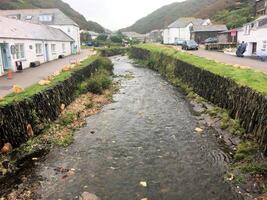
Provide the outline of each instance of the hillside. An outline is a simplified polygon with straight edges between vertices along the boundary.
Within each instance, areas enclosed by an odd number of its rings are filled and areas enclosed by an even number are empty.
[[[104,28],[102,26],[95,22],[91,21],[87,21],[84,16],[79,13],[73,9],[66,3],[65,3],[60,0],[10,0],[0,0],[0,9],[16,9],[37,8],[58,8],[73,20],[79,25],[81,29],[86,29],[91,31],[100,32],[98,33],[104,32]]]
[[[134,31],[140,33],[146,33],[151,31],[151,30],[164,28],[177,19],[181,17],[187,17],[191,16],[193,17],[210,18],[219,23],[227,23],[228,27],[230,28],[238,26],[244,22],[250,21],[253,14],[251,3],[255,1],[253,0],[197,0],[188,0],[186,1],[173,3],[160,8],[147,16],[139,20],[134,24],[127,28],[121,30],[124,31]]]

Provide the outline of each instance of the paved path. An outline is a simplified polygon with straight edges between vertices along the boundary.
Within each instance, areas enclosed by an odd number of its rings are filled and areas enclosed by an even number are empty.
[[[0,77],[0,97],[2,97],[12,92],[13,85],[18,85],[24,88],[28,87],[47,77],[57,71],[63,68],[64,66],[65,65],[70,63],[70,60],[77,59],[82,59],[92,54],[92,50],[88,49],[84,49],[79,55],[75,55],[67,57],[63,59],[53,61],[43,64],[40,66],[36,68],[32,68],[26,69],[21,73],[14,73],[13,75],[13,79],[11,80],[7,80],[6,76]]]
[[[255,69],[257,71],[259,71],[267,73],[267,62],[263,62],[259,60],[256,60],[248,58],[241,58],[231,55],[226,54],[219,52],[213,51],[209,51],[202,49],[197,50],[199,51],[189,51],[193,54],[198,56],[203,57],[210,59],[216,60],[227,64],[238,65],[247,67]]]

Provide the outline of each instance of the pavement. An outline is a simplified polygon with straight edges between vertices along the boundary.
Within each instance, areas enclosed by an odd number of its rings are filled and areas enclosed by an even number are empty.
[[[41,80],[46,78],[51,75],[57,71],[61,70],[65,65],[70,64],[71,59],[72,60],[80,60],[85,58],[94,53],[91,49],[83,49],[80,54],[76,55],[69,56],[62,59],[57,60],[42,64],[41,66],[34,68],[29,68],[22,71],[24,72],[13,73],[13,78],[10,80],[7,79],[7,76],[4,76],[0,77],[0,97],[6,96],[8,94],[12,92],[13,85],[17,85],[23,88],[26,88],[34,84],[39,82]]]
[[[232,65],[238,65],[243,67],[241,68],[251,68],[257,71],[267,73],[267,62],[264,62],[256,59],[248,58],[242,58],[220,52],[213,51],[209,51],[202,49],[197,50],[199,51],[191,51],[189,52],[200,57],[203,57],[214,60],[224,63]]]

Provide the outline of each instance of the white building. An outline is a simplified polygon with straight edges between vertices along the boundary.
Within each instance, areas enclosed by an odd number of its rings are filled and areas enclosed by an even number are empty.
[[[201,26],[211,25],[211,21],[208,19],[190,18],[180,18],[171,24],[165,29],[164,28],[163,36],[163,40],[164,44],[173,44],[178,40],[190,40],[191,38],[191,32],[192,28],[194,25],[198,26],[202,25]]]
[[[245,53],[243,54],[246,56],[263,55],[267,56],[267,15],[265,15],[252,22],[244,25],[242,29],[239,29],[238,34],[238,43],[242,43],[243,41],[247,44],[247,48]]]
[[[41,64],[42,63],[54,60],[59,58],[65,56],[71,55],[72,51],[72,45],[74,42],[74,40],[62,31],[58,29],[43,25],[39,25],[16,20],[3,17],[0,17],[0,27],[5,27],[0,29],[0,75],[3,75],[7,70],[18,71],[20,63],[22,68],[23,69],[28,68],[36,62]]]
[[[78,52],[80,52],[81,48],[80,39],[80,29],[77,23],[76,23],[62,12],[58,9],[24,9],[20,10],[0,10],[0,16],[4,16],[10,18],[32,23],[37,24],[41,24],[50,26],[61,30],[69,36],[75,41],[72,45],[72,54],[74,54]]]
[[[136,32],[122,32],[123,35],[127,37],[131,40],[137,40],[141,42],[144,42],[146,39],[146,35],[144,34],[140,34]]]

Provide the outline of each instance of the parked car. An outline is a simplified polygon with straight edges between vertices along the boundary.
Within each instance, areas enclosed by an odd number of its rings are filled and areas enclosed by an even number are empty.
[[[214,43],[218,43],[218,39],[215,37],[211,37],[205,40],[204,41],[205,44]]]
[[[199,46],[194,40],[188,40],[184,42],[182,46],[182,49],[185,50],[198,50]]]
[[[176,39],[175,41],[175,45],[180,46],[182,46],[185,41],[186,40],[180,39]]]
[[[89,41],[88,43],[87,41],[87,46],[92,47],[98,47],[100,45],[98,43],[93,41]]]

